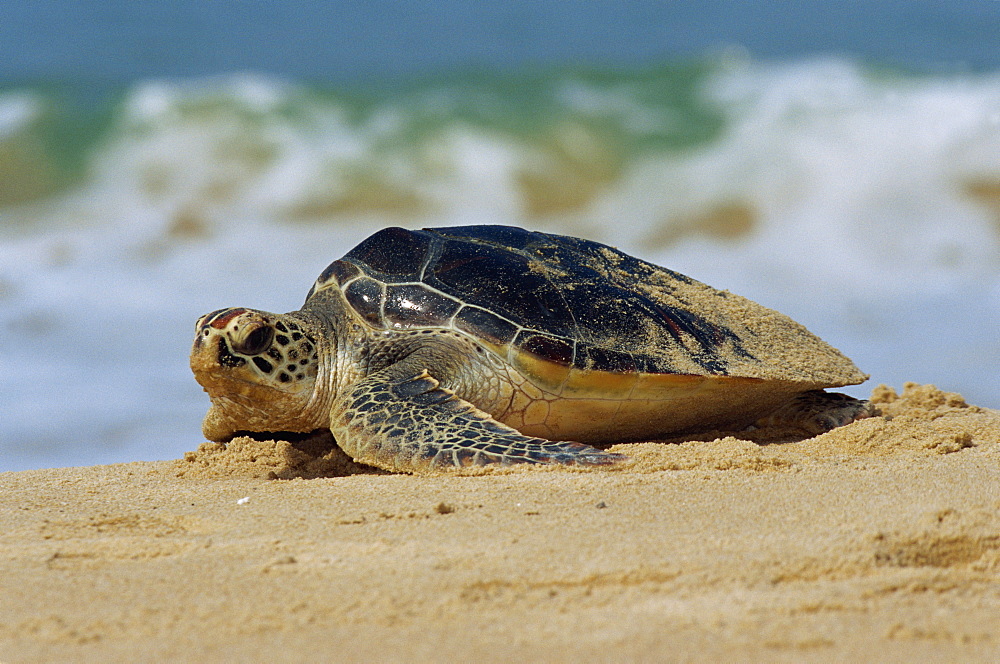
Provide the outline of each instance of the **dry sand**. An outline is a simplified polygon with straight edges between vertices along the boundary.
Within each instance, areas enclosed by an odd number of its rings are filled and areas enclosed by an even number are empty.
[[[882,387],[872,395],[884,414],[805,441],[774,431],[704,436],[704,440],[614,446],[636,460],[620,471],[527,468],[460,475],[421,477],[380,473],[351,464],[316,440],[293,443],[239,439],[225,447],[207,443],[184,460],[0,474],[0,661],[273,661],[412,660],[697,661],[998,661],[1000,652],[1000,415],[928,386],[908,385],[902,396]]]

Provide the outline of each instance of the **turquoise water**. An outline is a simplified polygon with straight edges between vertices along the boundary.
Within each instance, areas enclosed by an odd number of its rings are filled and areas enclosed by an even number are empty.
[[[186,357],[194,322],[202,313],[232,304],[282,311],[298,308],[316,273],[381,226],[503,223],[591,237],[781,309],[848,353],[873,379],[850,393],[863,396],[876,383],[933,382],[985,406],[1000,407],[1000,42],[989,21],[1000,16],[1000,3],[884,3],[864,9],[827,5],[820,18],[806,18],[801,3],[735,11],[730,4],[630,4],[607,21],[611,3],[492,6],[402,4],[351,13],[334,4],[313,15],[296,3],[234,14],[230,3],[107,4],[88,8],[69,3],[15,4],[0,30],[0,334],[4,340],[0,378],[0,470],[176,457],[197,446],[207,399],[189,374]]]

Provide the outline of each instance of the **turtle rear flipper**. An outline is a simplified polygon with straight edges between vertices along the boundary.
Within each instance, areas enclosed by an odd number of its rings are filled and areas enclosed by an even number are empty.
[[[802,430],[811,434],[820,434],[861,419],[877,414],[875,408],[868,401],[856,399],[845,394],[820,390],[813,390],[801,393],[765,417],[757,421],[757,426],[785,426]]]
[[[392,367],[360,381],[334,408],[331,417],[331,429],[340,447],[359,462],[399,471],[413,471],[440,468],[495,464],[507,465],[522,463],[609,466],[628,458],[623,455],[605,452],[581,443],[553,441],[525,436],[514,429],[495,420],[488,414],[444,388],[425,369],[416,373],[398,371],[399,367]]]

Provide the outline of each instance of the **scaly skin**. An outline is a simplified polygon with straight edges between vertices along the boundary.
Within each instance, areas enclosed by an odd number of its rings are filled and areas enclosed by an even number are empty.
[[[875,408],[867,401],[861,401],[841,393],[814,390],[801,393],[765,417],[757,421],[757,426],[783,426],[800,430],[813,435],[817,435],[833,429],[876,414]]]

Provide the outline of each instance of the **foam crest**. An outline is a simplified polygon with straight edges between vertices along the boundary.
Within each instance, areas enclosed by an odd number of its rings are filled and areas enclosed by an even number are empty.
[[[841,280],[897,275],[909,282],[926,277],[929,282],[951,273],[974,278],[997,274],[998,258],[997,218],[1000,214],[1000,130],[995,109],[1000,107],[1000,78],[942,80],[875,77],[844,61],[767,67],[748,65],[718,72],[705,86],[705,93],[725,110],[727,121],[721,136],[686,155],[655,155],[641,159],[589,213],[595,224],[618,213],[631,221],[625,235],[632,246],[666,246],[686,236],[701,234],[731,242],[797,270]]]

